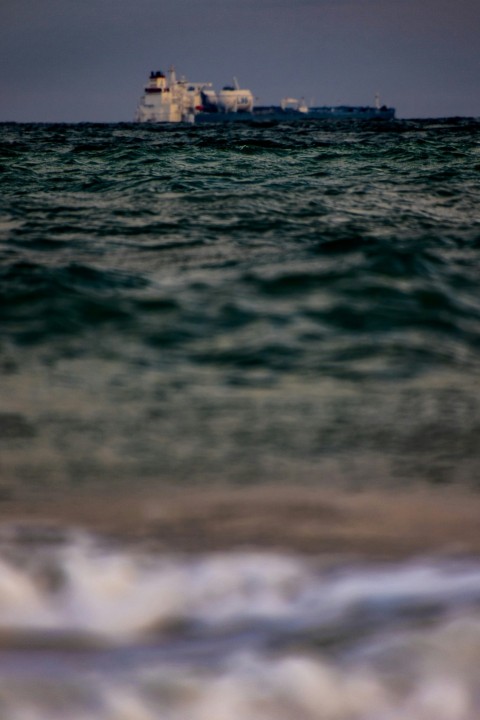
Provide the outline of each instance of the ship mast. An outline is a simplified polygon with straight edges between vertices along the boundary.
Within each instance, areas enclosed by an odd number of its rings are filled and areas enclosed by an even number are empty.
[[[169,85],[171,89],[173,88],[177,81],[176,77],[176,73],[174,65],[170,65],[168,72],[169,74]]]

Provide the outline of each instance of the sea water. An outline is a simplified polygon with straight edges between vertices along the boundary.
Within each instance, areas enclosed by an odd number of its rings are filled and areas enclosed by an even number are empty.
[[[0,552],[0,717],[4,720],[379,720],[476,720],[480,715],[480,564],[475,557],[447,560],[431,554],[398,562],[349,561],[250,548],[226,551],[214,546],[188,554],[129,545],[120,535],[114,543],[70,527],[50,536],[45,529],[8,524],[8,503],[76,499],[138,492],[162,492],[266,485],[308,487],[352,493],[444,487],[477,490],[480,465],[480,302],[478,289],[480,250],[480,123],[470,119],[365,124],[312,122],[258,126],[0,125],[0,498],[5,507]],[[302,524],[302,514],[292,513],[291,523]]]

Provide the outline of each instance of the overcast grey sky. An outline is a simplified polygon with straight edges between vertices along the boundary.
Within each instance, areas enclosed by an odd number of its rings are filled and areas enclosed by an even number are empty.
[[[480,116],[480,0],[0,0],[0,121],[131,121],[149,70],[166,69],[173,62],[178,72],[193,81],[210,81],[219,88],[236,77],[257,96],[259,104],[279,103],[283,96],[304,97],[308,104],[372,104],[377,90],[386,104],[395,106],[399,117],[434,117],[452,115]]]

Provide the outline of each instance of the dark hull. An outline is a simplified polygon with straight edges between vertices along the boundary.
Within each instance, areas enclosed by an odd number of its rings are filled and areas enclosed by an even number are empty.
[[[395,108],[383,108],[352,106],[321,107],[311,108],[306,112],[290,109],[283,109],[279,106],[255,108],[252,112],[232,112],[228,113],[216,112],[200,112],[195,115],[195,123],[251,122],[255,123],[272,122],[291,122],[314,119],[343,120],[393,120],[395,116]]]

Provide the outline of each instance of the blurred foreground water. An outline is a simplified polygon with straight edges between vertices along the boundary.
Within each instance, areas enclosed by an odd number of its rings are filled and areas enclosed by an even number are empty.
[[[305,720],[476,720],[480,706],[480,562],[420,559],[394,564],[344,564],[304,558],[289,554],[242,552],[189,555],[157,555],[104,543],[83,534],[34,533],[12,528],[2,533],[0,569],[0,716],[9,720],[214,720],[272,720],[301,718]]]

